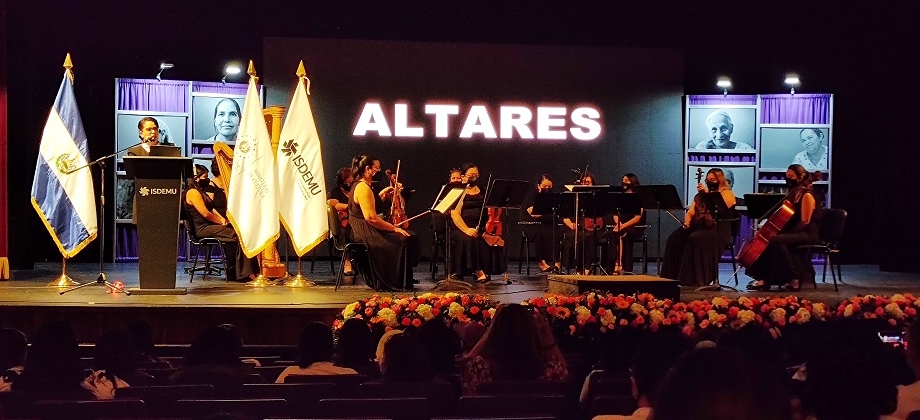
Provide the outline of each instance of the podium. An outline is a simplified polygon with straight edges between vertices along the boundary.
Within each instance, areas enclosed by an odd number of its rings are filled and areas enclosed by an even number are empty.
[[[140,289],[129,289],[134,294],[186,294],[186,288],[176,288],[176,275],[178,252],[178,231],[182,191],[182,181],[193,174],[193,159],[180,157],[124,156],[124,164],[127,176],[135,180],[135,196],[137,215],[139,269]]]

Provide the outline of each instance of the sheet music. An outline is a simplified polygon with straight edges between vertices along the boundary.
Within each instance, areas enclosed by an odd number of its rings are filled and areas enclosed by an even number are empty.
[[[433,210],[442,214],[446,214],[453,205],[459,200],[460,196],[464,193],[465,189],[463,188],[455,188],[450,190],[440,202]]]

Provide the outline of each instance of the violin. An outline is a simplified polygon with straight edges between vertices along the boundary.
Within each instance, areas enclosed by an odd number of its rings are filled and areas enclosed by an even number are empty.
[[[393,197],[391,202],[390,217],[390,223],[397,227],[407,222],[407,218],[405,210],[405,201],[402,197],[402,187],[399,181],[400,165],[401,167],[401,160],[397,160],[397,168],[395,176],[390,178],[391,186],[393,189]]]
[[[796,195],[800,190],[806,187],[815,181],[822,179],[823,175],[821,172],[815,172],[789,191],[784,198],[767,213],[771,214],[767,220],[751,240],[743,245],[736,259],[741,267],[749,268],[756,262],[766,249],[769,244],[782,230],[794,215],[795,211],[794,204],[790,199]]]

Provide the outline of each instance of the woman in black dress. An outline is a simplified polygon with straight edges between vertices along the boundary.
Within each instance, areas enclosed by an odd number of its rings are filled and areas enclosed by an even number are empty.
[[[786,172],[786,181],[788,188],[801,187],[788,199],[793,205],[794,213],[781,232],[772,239],[763,253],[745,273],[756,280],[747,285],[748,290],[767,290],[773,285],[781,285],[790,291],[799,291],[802,281],[814,281],[815,272],[807,251],[798,249],[802,245],[819,244],[820,240],[818,233],[821,211],[815,197],[808,171],[802,165],[794,164],[789,166]]]
[[[368,155],[359,155],[352,160],[352,171],[356,179],[352,186],[352,193],[348,207],[348,218],[354,240],[366,244],[368,251],[369,267],[361,267],[367,275],[368,285],[376,290],[396,290],[412,288],[412,272],[409,266],[407,239],[411,233],[388,222],[379,216],[375,201],[376,194],[372,190],[373,177],[380,171],[380,163],[378,159]]]
[[[479,169],[474,163],[466,163],[460,168],[467,183],[466,191],[451,214],[451,219],[454,225],[451,231],[452,256],[454,260],[454,266],[458,271],[457,275],[461,277],[466,268],[475,273],[477,282],[484,283],[490,279],[490,275],[504,273],[506,269],[506,261],[504,257],[504,247],[502,242],[488,243],[478,228],[485,227],[485,213],[483,207],[485,200],[485,190],[479,187]]]
[[[635,240],[643,235],[645,231],[646,215],[643,208],[639,208],[639,214],[621,214],[613,216],[613,224],[608,233],[608,240],[610,251],[610,257],[614,262],[611,273],[617,274],[628,273],[633,273],[634,258],[633,253]],[[635,193],[635,187],[641,184],[636,175],[632,173],[628,173],[622,178],[621,185],[625,193]]]
[[[227,264],[225,268],[227,281],[248,281],[255,278],[258,271],[258,263],[256,258],[250,259],[246,257],[239,245],[237,234],[230,224],[228,219],[218,212],[217,199],[223,197],[223,203],[226,204],[226,197],[222,195],[222,189],[215,192],[211,191],[207,168],[201,165],[195,165],[196,175],[190,181],[183,200],[188,217],[198,238],[213,238],[227,242],[224,247]]]
[[[584,217],[582,222],[578,227],[578,232],[575,232],[575,223],[573,219],[565,218],[563,220],[566,236],[563,247],[564,258],[567,263],[567,267],[570,271],[574,269],[577,274],[589,274],[587,267],[582,267],[583,263],[589,265],[595,262],[597,255],[597,239],[604,234],[597,232],[604,227],[603,218]],[[590,172],[586,172],[578,183],[587,186],[596,185],[595,178]],[[579,255],[575,255],[574,247],[576,236],[579,244]]]
[[[548,272],[552,270],[557,272],[561,269],[561,264],[556,246],[562,237],[562,232],[555,228],[556,222],[553,218],[553,214],[538,214],[534,213],[533,204],[527,208],[527,215],[536,223],[531,235],[535,248],[536,257],[539,261],[539,267],[541,272]],[[535,202],[538,195],[545,194],[551,194],[553,187],[553,181],[550,175],[543,173],[536,188]]]
[[[342,229],[342,235],[345,238],[351,238],[350,227],[348,221],[348,214],[349,200],[351,193],[351,185],[353,181],[352,169],[349,167],[344,167],[337,170],[336,182],[336,186],[328,191],[327,196],[327,203],[337,214],[339,223]],[[345,276],[352,276],[354,273],[351,264],[351,258],[345,258],[343,270]]]
[[[712,212],[706,205],[701,194],[708,192],[719,192],[726,205],[733,210],[736,202],[735,197],[722,170],[714,167],[706,173],[705,184],[700,183],[697,188],[698,192],[685,216],[684,224],[668,237],[664,253],[660,277],[678,280],[682,286],[701,286],[710,284],[718,279],[718,264],[723,250],[731,235],[729,226],[717,228]]]

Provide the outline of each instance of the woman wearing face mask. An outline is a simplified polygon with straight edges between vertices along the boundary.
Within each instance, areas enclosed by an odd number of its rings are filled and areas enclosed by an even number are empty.
[[[697,188],[698,192],[686,214],[683,225],[670,235],[667,240],[661,267],[660,277],[678,280],[682,286],[700,286],[707,285],[718,279],[718,263],[724,247],[723,239],[718,230],[711,211],[704,202],[702,194],[709,192],[719,192],[727,206],[733,210],[736,200],[722,169],[714,168],[708,171],[705,178],[705,185],[701,183]]]
[[[583,263],[589,265],[596,261],[597,255],[597,237],[603,234],[597,232],[604,227],[603,218],[596,218],[586,217],[582,219],[582,223],[578,228],[578,232],[575,232],[575,221],[569,218],[564,218],[563,221],[565,228],[566,237],[563,246],[564,257],[567,262],[567,268],[570,270],[574,269],[577,274],[589,274],[589,268],[582,267]],[[578,184],[589,186],[596,185],[594,175],[589,172],[585,172],[582,176]],[[574,247],[576,238],[579,242],[579,255],[575,255]]]
[[[455,227],[451,229],[452,251],[454,262],[453,266],[458,270],[457,276],[461,278],[465,268],[474,272],[477,282],[483,283],[488,281],[490,275],[504,273],[506,269],[503,246],[491,246],[482,238],[482,232],[476,229],[485,227],[485,218],[486,212],[482,211],[485,199],[485,186],[481,186],[479,167],[472,163],[466,163],[461,168],[463,174],[462,179],[468,184],[465,193],[451,213],[451,219]]]
[[[562,236],[561,232],[555,227],[556,223],[552,214],[543,215],[534,213],[533,204],[526,208],[529,217],[536,223],[531,235],[533,241],[535,246],[535,253],[538,260],[541,273],[550,271],[559,272],[561,267],[561,263],[558,258],[558,252],[556,246],[557,242]],[[536,194],[551,194],[553,187],[553,181],[551,176],[543,173],[536,188]]]
[[[641,226],[646,224],[646,216],[643,208],[639,208],[639,214],[622,214],[613,216],[613,225],[608,232],[608,238],[611,260],[615,262],[613,269],[610,273],[620,274],[625,272],[633,273],[633,251],[634,241],[643,235],[645,228]],[[632,173],[628,173],[622,178],[621,185],[625,193],[635,193],[635,187],[641,184],[636,175]]]
[[[216,208],[218,196],[210,186],[207,168],[202,165],[195,165],[195,177],[189,181],[188,187],[184,194],[185,209],[197,237],[202,238],[215,238],[219,240],[229,242],[223,247],[227,260],[226,275],[227,281],[248,281],[255,278],[258,270],[257,260],[246,258],[239,245],[236,233],[226,218],[218,212]]]
[[[786,172],[786,182],[789,189],[800,187],[788,200],[793,204],[794,213],[781,232],[772,239],[763,253],[745,273],[756,280],[747,285],[748,290],[767,290],[773,285],[783,285],[787,291],[799,291],[802,281],[814,281],[815,271],[806,251],[797,249],[800,245],[820,244],[818,230],[821,212],[811,185],[810,174],[802,165],[794,164],[789,166]]]
[[[351,196],[348,203],[348,219],[353,239],[366,245],[368,249],[369,266],[358,265],[362,272],[367,273],[368,285],[376,290],[405,290],[413,288],[411,268],[414,258],[410,251],[409,232],[386,221],[379,214],[376,203],[379,198],[373,191],[372,185],[375,175],[380,172],[380,161],[373,156],[359,155],[352,160],[352,172],[354,179],[351,189]]]

